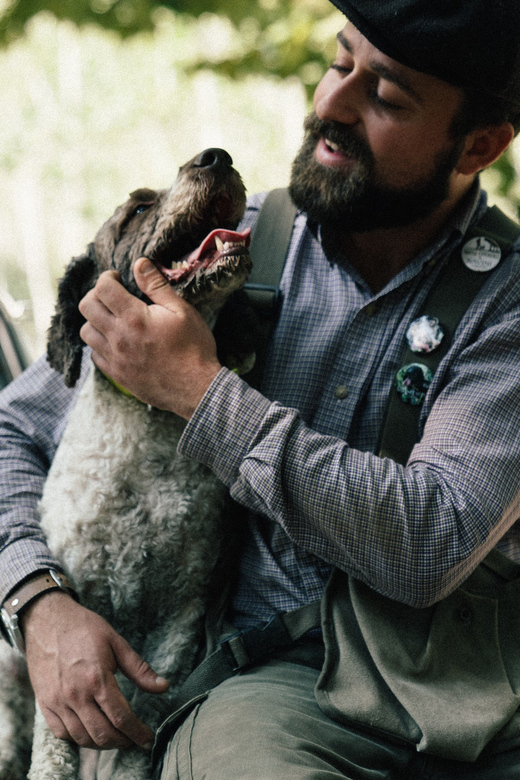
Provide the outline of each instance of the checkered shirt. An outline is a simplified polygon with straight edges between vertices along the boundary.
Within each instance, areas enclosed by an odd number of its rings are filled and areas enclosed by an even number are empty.
[[[339,567],[389,597],[420,607],[438,600],[455,588],[513,525],[500,545],[505,553],[518,558],[516,521],[520,516],[520,358],[520,265],[518,252],[503,262],[469,309],[454,338],[451,349],[439,367],[423,407],[424,434],[405,468],[374,455],[389,393],[404,350],[406,328],[415,319],[441,268],[472,222],[480,217],[486,205],[485,195],[475,192],[472,202],[435,241],[376,295],[344,259],[327,258],[302,213],[297,217],[282,281],[283,305],[270,351],[261,394],[225,368],[219,374],[184,433],[179,450],[208,464],[230,487],[232,496],[249,509],[245,546],[234,603],[234,622],[242,627],[267,619],[277,610],[290,610],[320,597],[332,565]],[[245,223],[252,224],[261,201],[254,198]]]
[[[239,580],[233,603],[234,621],[241,626],[256,624],[279,610],[288,610],[320,597],[331,567],[336,565],[388,596],[416,606],[429,604],[452,591],[496,543],[511,557],[520,557],[516,521],[520,514],[520,368],[520,267],[518,251],[504,259],[466,314],[435,377],[423,407],[424,433],[406,468],[374,456],[385,407],[403,348],[406,328],[417,315],[442,266],[468,227],[485,209],[485,195],[475,192],[472,200],[436,240],[375,296],[345,258],[326,257],[317,234],[310,230],[302,213],[297,216],[282,282],[283,304],[270,352],[261,393],[226,368],[219,373],[187,427],[179,447],[182,453],[208,464],[230,488],[232,496],[249,510]],[[38,522],[37,504],[43,481],[77,392],[65,389],[61,378],[42,359],[0,394],[0,599],[31,571],[58,564],[47,549]],[[252,198],[243,226],[254,224],[263,196]]]

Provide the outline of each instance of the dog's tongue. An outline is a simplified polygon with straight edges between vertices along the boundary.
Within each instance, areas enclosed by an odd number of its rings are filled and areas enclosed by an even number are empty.
[[[241,232],[222,229],[216,229],[211,232],[197,249],[183,259],[188,262],[201,262],[208,253],[212,253],[216,246],[216,239],[220,239],[223,244],[227,243],[236,244],[245,243],[246,248],[250,245],[251,239],[251,232],[249,228]]]
[[[227,244],[242,244],[247,248],[251,242],[251,232],[248,228],[241,232],[224,229],[215,229],[205,238],[198,248],[182,258],[173,265],[179,266],[170,269],[163,267],[159,268],[170,283],[177,283],[196,272],[205,269],[221,257],[234,253],[234,247],[219,249],[216,243],[221,242],[220,246]]]

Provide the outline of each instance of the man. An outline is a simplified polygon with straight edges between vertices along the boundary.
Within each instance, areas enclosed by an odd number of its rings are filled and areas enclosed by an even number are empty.
[[[497,614],[482,595],[464,603],[458,589],[496,544],[511,558],[520,558],[515,523],[520,513],[520,435],[516,415],[520,399],[518,360],[520,281],[517,249],[504,257],[467,312],[424,402],[422,437],[405,468],[374,454],[407,330],[450,256],[486,209],[477,174],[499,157],[513,139],[520,114],[520,16],[514,0],[492,5],[481,0],[396,0],[379,4],[366,0],[333,0],[349,20],[338,37],[338,55],[318,87],[303,146],[294,165],[290,192],[299,208],[282,282],[284,299],[260,393],[218,364],[213,337],[195,311],[171,293],[154,267],[144,258],[135,265],[136,282],[154,303],[148,307],[128,296],[112,272],[105,273],[79,306],[87,321],[81,332],[96,365],[142,400],[190,420],[180,445],[184,453],[210,465],[249,511],[238,580],[228,615],[237,629],[260,624],[274,615],[320,599],[333,569],[323,614],[326,654],[324,672],[322,634],[314,630],[294,654],[274,658],[220,684],[191,711],[169,743],[162,778],[275,780],[279,778],[517,778],[520,768],[516,654],[503,662],[490,631]],[[82,745],[115,748],[150,742],[152,735],[131,713],[113,681],[117,666],[143,688],[160,693],[164,686],[108,625],[56,590],[35,601],[22,616],[31,680],[53,731]],[[20,409],[21,387],[6,414],[13,450],[18,449],[14,495],[7,503],[11,518],[2,557],[5,595],[24,579],[54,562],[28,513],[41,484],[43,467],[34,465],[37,450],[52,455],[70,399],[41,366],[32,415]],[[424,669],[415,663],[424,648],[413,645],[409,660],[398,654],[415,622],[431,632]],[[480,680],[479,658],[489,654],[493,680]],[[459,699],[464,717],[457,718],[441,703]],[[457,614],[457,640],[447,662],[441,651],[453,639]],[[255,198],[244,221],[253,223],[261,199]],[[489,694],[477,707],[470,695],[484,687]],[[436,658],[450,665],[447,690]],[[480,633],[464,633],[469,625],[482,625]],[[47,429],[36,428],[40,414],[46,418]],[[473,726],[464,732],[466,713]]]

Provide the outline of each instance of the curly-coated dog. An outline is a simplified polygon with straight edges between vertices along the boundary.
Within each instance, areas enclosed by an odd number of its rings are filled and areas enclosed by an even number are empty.
[[[206,468],[175,453],[185,423],[175,415],[149,407],[120,391],[94,367],[82,386],[48,476],[41,504],[41,520],[48,542],[78,592],[81,603],[105,617],[170,685],[169,693],[157,697],[141,692],[122,676],[117,680],[137,715],[154,729],[169,710],[176,688],[193,667],[211,582],[226,533],[226,490]],[[127,290],[142,296],[132,276],[132,263],[141,256],[149,256],[180,296],[194,304],[211,325],[229,296],[243,285],[251,266],[248,252],[249,232],[234,232],[245,208],[245,188],[226,151],[210,148],[182,167],[171,191],[136,190],[103,226],[85,255],[72,260],[59,287],[57,308],[49,333],[48,357],[52,366],[63,373],[68,386],[74,385],[80,374],[83,344],[78,333],[83,321],[77,304],[105,269],[116,268]],[[24,660],[2,642],[0,650],[0,780],[20,780],[27,776],[26,760],[32,723]],[[53,736],[37,706],[29,780],[78,780],[78,748]],[[139,780],[149,777],[149,754],[138,748],[120,752],[112,777]]]

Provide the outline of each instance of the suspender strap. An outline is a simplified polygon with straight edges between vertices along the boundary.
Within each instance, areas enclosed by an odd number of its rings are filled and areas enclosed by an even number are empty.
[[[244,288],[258,316],[260,333],[259,344],[256,349],[256,359],[254,367],[247,375],[247,382],[253,386],[259,387],[265,365],[268,344],[278,318],[281,302],[280,282],[291,237],[297,209],[293,203],[286,188],[271,190],[267,195],[261,208],[253,231],[250,252],[253,263],[253,269]]]
[[[510,582],[520,579],[520,566],[518,563],[507,557],[495,548],[493,548],[487,555],[482,562],[481,565],[489,569],[505,581]]]
[[[401,365],[418,362],[427,366],[433,373],[451,345],[453,335],[464,314],[492,271],[478,272],[471,270],[462,262],[461,251],[470,239],[482,236],[499,245],[502,255],[506,254],[520,235],[520,227],[506,217],[496,206],[487,210],[479,222],[468,231],[460,247],[455,250],[422,307],[421,314],[437,317],[442,325],[444,336],[440,346],[430,353],[418,355],[407,348],[403,353]],[[422,406],[403,403],[396,390],[392,389],[388,404],[378,452],[381,457],[388,457],[404,465],[419,437],[419,419]]]

